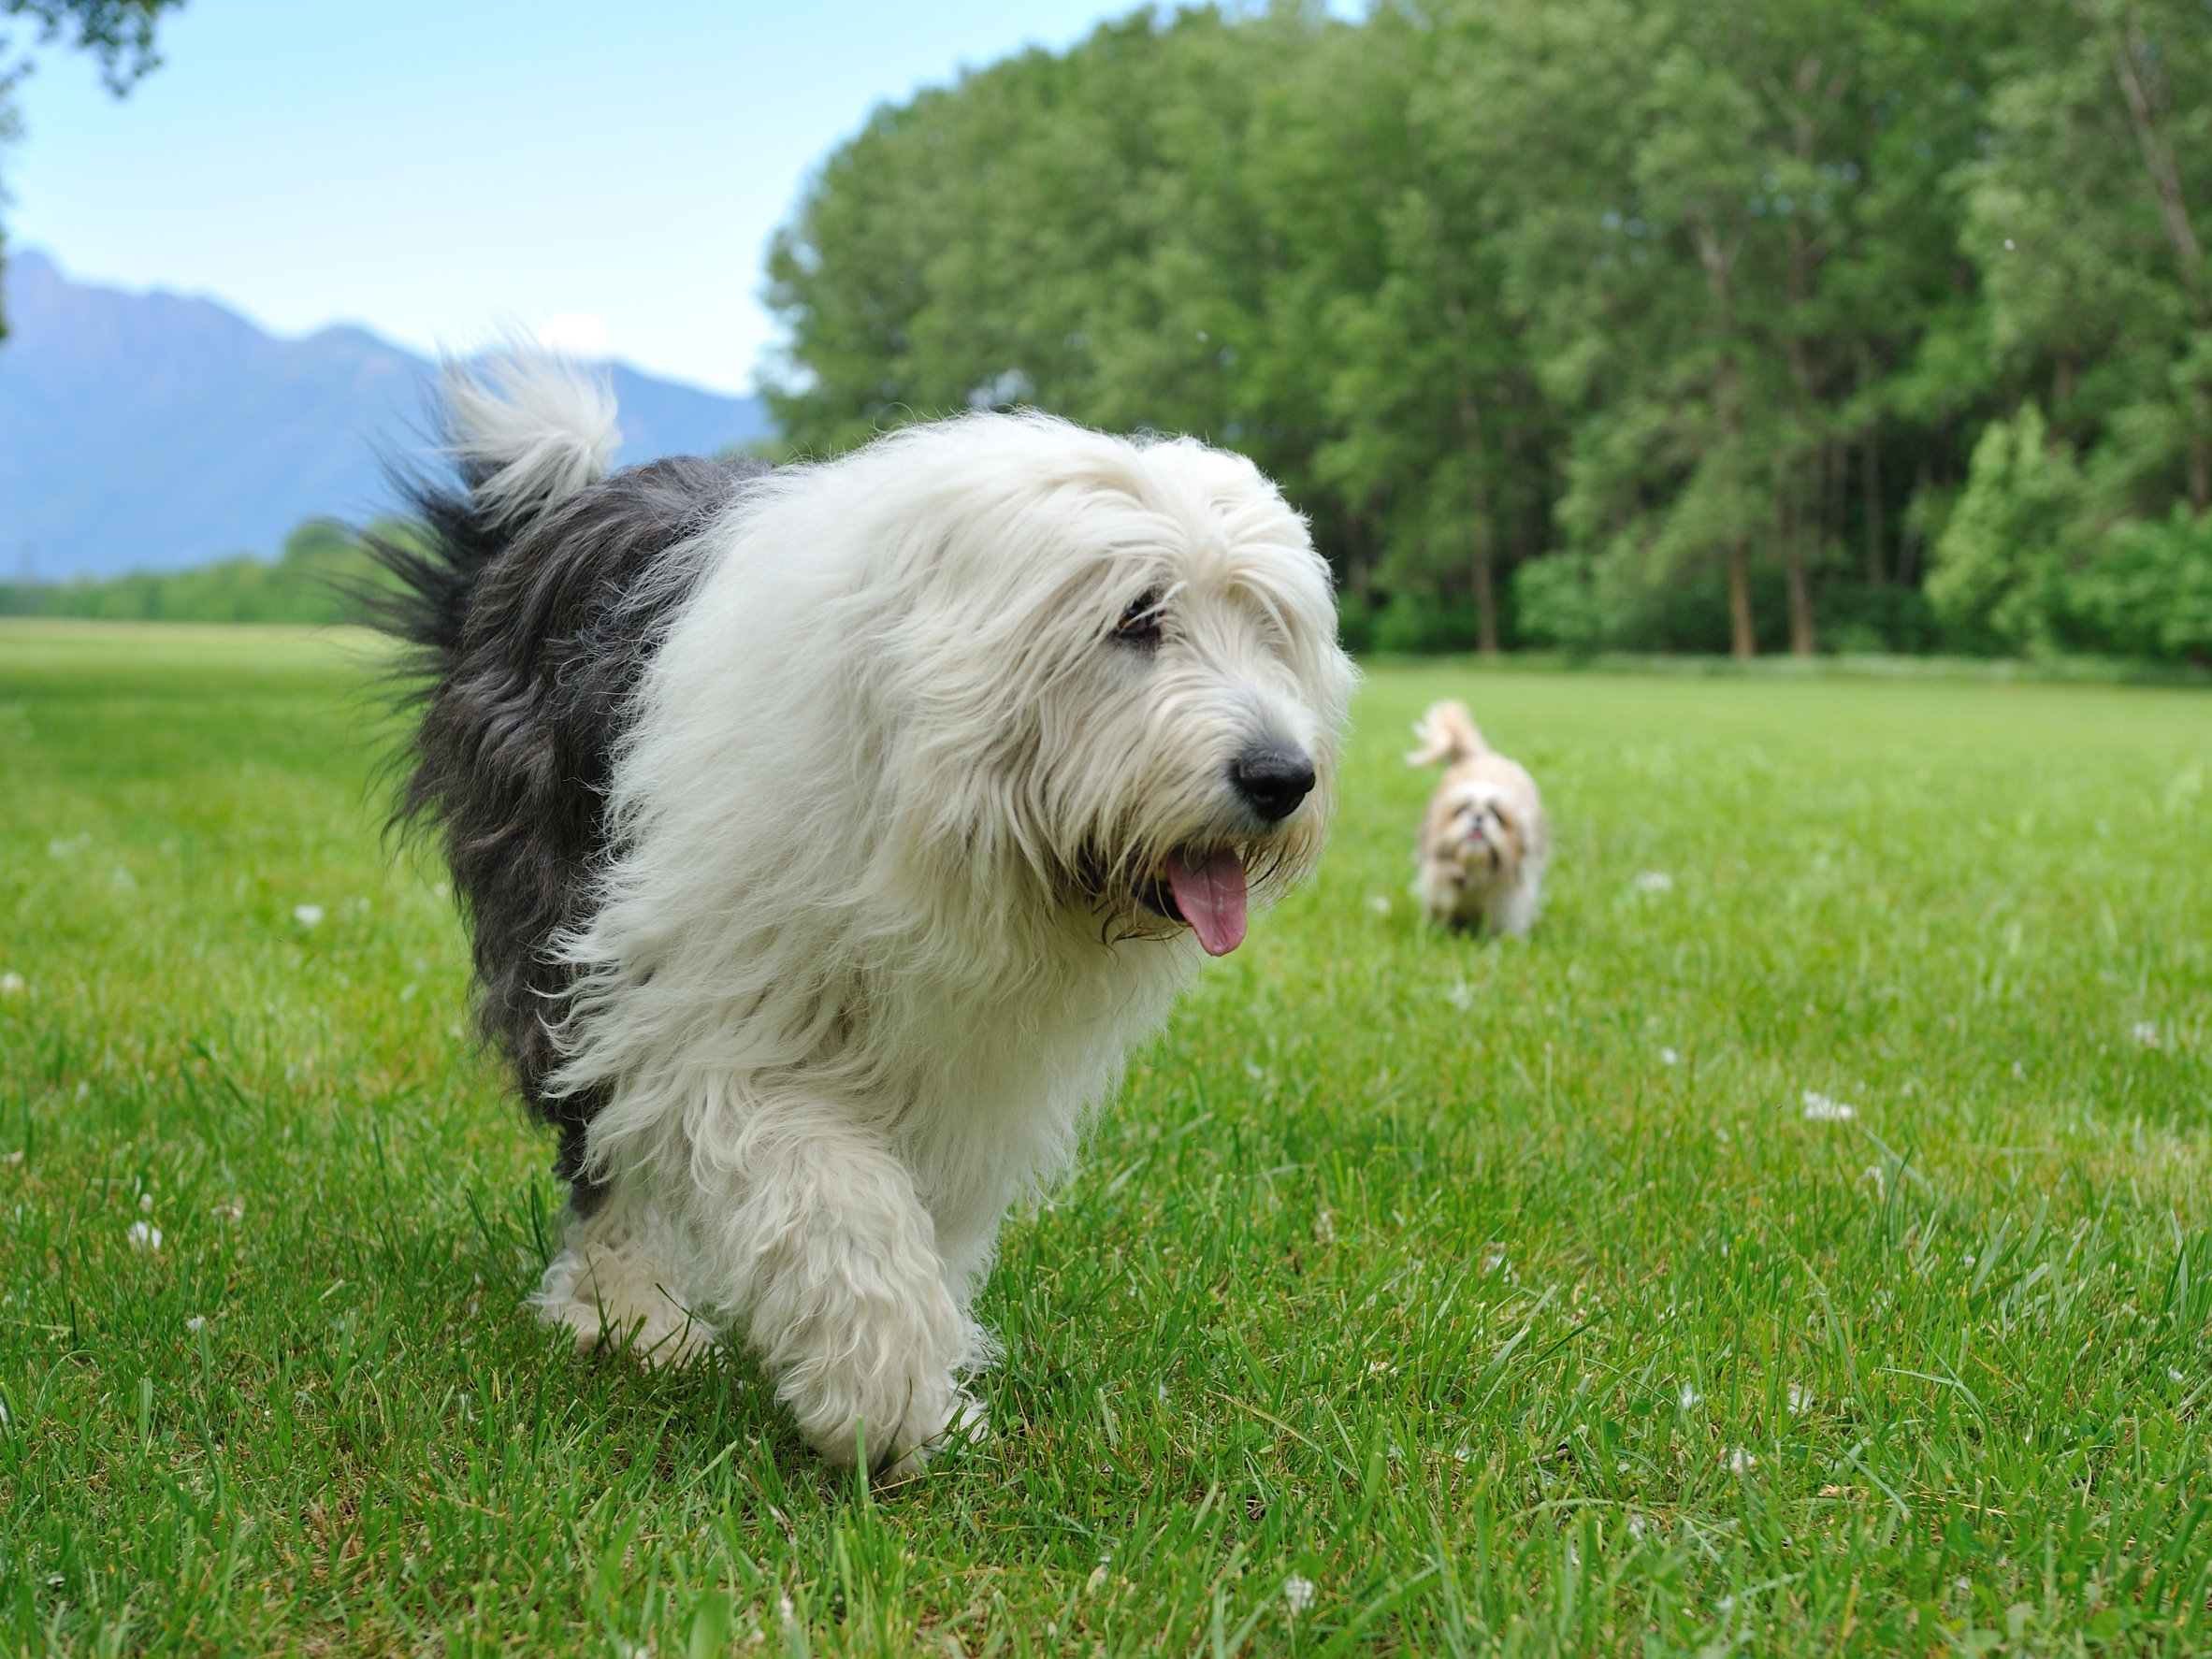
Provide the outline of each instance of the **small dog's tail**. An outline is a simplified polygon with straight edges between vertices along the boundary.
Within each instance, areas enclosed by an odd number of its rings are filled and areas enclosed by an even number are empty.
[[[394,481],[414,523],[404,532],[369,535],[365,542],[388,579],[359,595],[367,622],[417,648],[416,669],[436,675],[450,664],[461,642],[471,597],[484,571],[514,537],[557,502],[604,477],[620,440],[611,387],[568,360],[516,348],[467,364],[449,361],[441,371],[443,448],[459,471],[462,489],[416,472],[395,470]]]
[[[1488,753],[1489,747],[1464,703],[1453,699],[1434,702],[1412,729],[1421,746],[1405,756],[1408,765],[1422,767],[1442,761],[1450,764]]]

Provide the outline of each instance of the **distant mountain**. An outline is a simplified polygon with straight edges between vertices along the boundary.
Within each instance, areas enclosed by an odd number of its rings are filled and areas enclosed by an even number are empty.
[[[70,281],[43,254],[18,252],[5,266],[7,339],[0,341],[0,581],[34,570],[40,581],[186,567],[243,551],[271,556],[295,525],[317,514],[364,519],[390,503],[378,450],[419,455],[432,365],[357,326],[331,326],[300,339],[277,339],[212,299],[118,290]],[[626,465],[676,453],[709,454],[767,436],[771,426],[759,398],[728,397],[649,376],[618,363],[612,366]]]

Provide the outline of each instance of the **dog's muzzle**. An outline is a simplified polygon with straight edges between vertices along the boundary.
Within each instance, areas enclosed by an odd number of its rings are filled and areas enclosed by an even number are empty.
[[[1278,743],[1250,748],[1230,763],[1229,781],[1240,800],[1262,822],[1272,825],[1293,814],[1315,786],[1317,773],[1311,758],[1298,749]]]

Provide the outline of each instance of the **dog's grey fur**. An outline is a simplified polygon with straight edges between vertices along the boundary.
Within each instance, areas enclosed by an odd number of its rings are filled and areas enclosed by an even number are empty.
[[[548,949],[557,934],[580,924],[592,873],[608,851],[603,799],[614,752],[631,718],[632,695],[668,617],[690,593],[697,572],[686,543],[767,467],[684,457],[627,469],[566,495],[535,519],[486,508],[478,461],[464,464],[460,489],[417,474],[397,480],[424,531],[423,541],[371,536],[369,547],[398,585],[370,596],[371,621],[414,646],[423,714],[397,818],[436,827],[471,926],[481,1031],[509,1058],[532,1115],[561,1132],[557,1172],[571,1184],[577,1211],[589,1214],[600,1195],[584,1172],[585,1130],[604,1101],[597,1089],[556,1095],[546,1086],[558,1062],[550,1032],[564,1014],[571,973]]]

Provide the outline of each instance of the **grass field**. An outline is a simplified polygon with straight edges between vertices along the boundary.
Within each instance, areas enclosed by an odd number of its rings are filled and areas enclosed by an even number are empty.
[[[7,1652],[763,1653],[2188,1652],[2212,1645],[2212,698],[2165,690],[1377,669],[1361,699],[1339,828],[1321,876],[1211,970],[1097,1127],[1080,1177],[1040,1213],[1016,1218],[984,1306],[1007,1355],[986,1383],[998,1436],[894,1489],[834,1481],[801,1449],[743,1359],[672,1376],[568,1356],[518,1306],[543,1261],[557,1198],[536,1140],[465,1034],[463,947],[435,874],[380,847],[374,763],[384,737],[354,646],[303,635],[9,625],[0,628],[0,1635]],[[1410,825],[1429,781],[1397,761],[1411,714],[1455,691],[1545,785],[1559,840],[1549,913],[1525,945],[1484,945],[1424,934],[1405,902]]]

